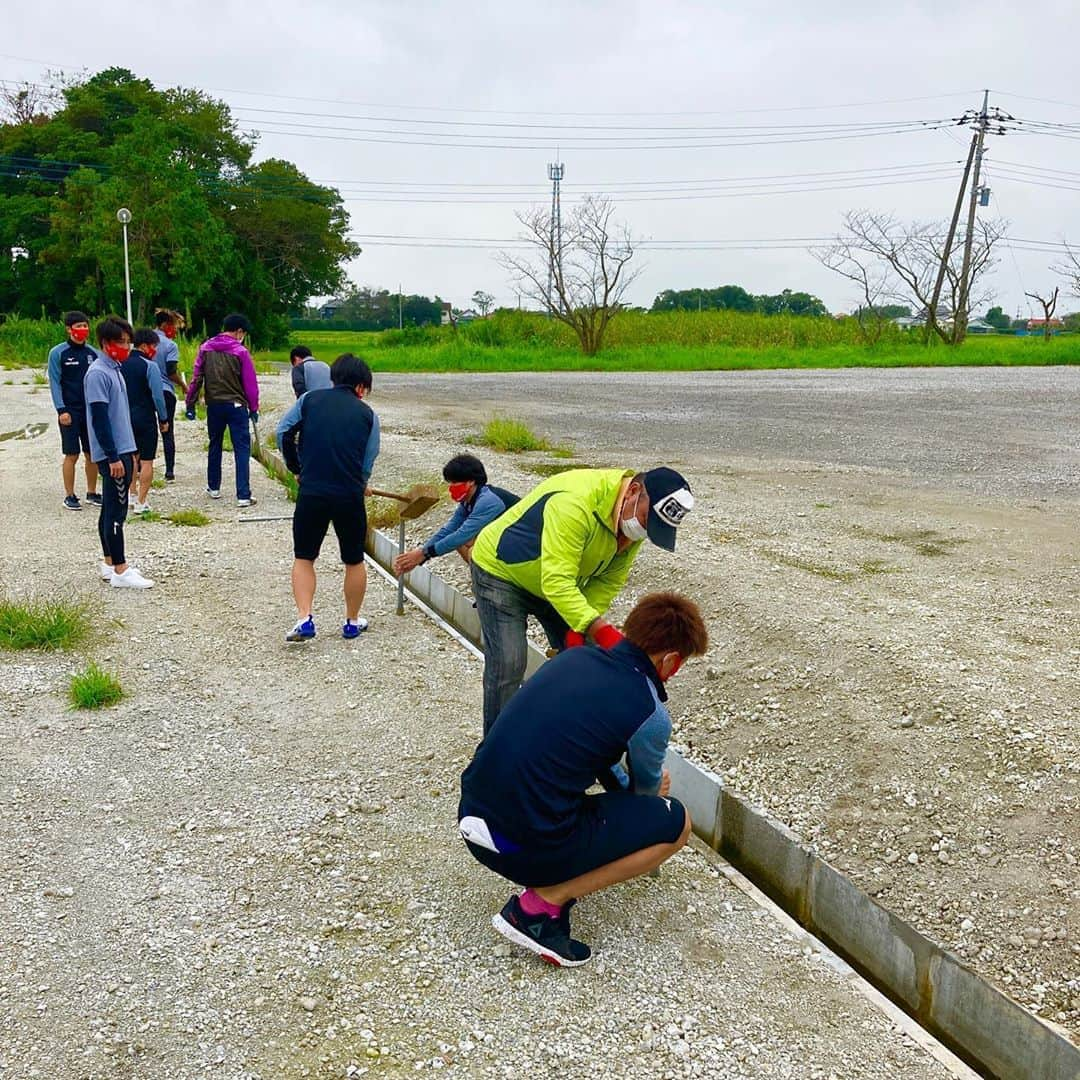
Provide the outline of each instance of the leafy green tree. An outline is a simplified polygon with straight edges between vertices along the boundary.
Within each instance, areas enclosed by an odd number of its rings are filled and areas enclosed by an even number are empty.
[[[989,309],[985,316],[985,321],[999,330],[1006,330],[1010,328],[1011,320],[1009,316],[1004,313],[1001,306],[994,306]]]
[[[338,192],[312,183],[290,162],[271,160],[251,165],[253,144],[240,133],[226,105],[196,90],[161,89],[121,68],[111,68],[63,88],[60,104],[52,113],[0,124],[0,249],[12,257],[0,259],[0,309],[27,315],[54,314],[76,304],[95,312],[123,309],[123,254],[116,210],[123,205],[133,212],[129,235],[133,306],[137,320],[145,320],[156,304],[185,307],[195,321],[214,328],[228,309],[243,309],[253,320],[260,340],[282,336],[286,312],[299,310],[308,296],[332,292],[342,284],[342,263],[359,251],[348,238],[348,218]]]

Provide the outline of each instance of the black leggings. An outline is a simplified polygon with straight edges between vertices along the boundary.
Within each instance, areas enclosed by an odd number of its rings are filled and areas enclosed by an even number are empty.
[[[103,497],[98,525],[99,535],[104,556],[115,566],[125,564],[125,554],[123,528],[128,508],[128,494],[133,474],[133,455],[120,455],[120,462],[125,470],[121,479],[110,476],[108,460],[97,463],[103,483]]]
[[[170,476],[174,473],[176,452],[174,429],[175,416],[177,405],[176,395],[165,392],[164,396],[167,412],[168,430],[162,434],[161,438],[164,455],[166,476]]]

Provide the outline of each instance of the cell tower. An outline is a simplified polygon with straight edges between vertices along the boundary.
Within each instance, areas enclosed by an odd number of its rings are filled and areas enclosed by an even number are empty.
[[[549,256],[549,270],[547,291],[548,315],[554,310],[553,295],[553,283],[556,257],[561,261],[561,213],[560,184],[564,174],[564,165],[560,162],[548,163],[548,176],[552,183],[552,201],[550,221]]]

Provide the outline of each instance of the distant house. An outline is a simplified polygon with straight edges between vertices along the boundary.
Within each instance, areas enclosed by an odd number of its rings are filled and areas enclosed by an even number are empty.
[[[441,325],[445,326],[451,324],[453,320],[453,314],[452,303],[444,301],[441,304]]]
[[[341,306],[341,301],[336,299],[331,299],[322,305],[318,310],[318,314],[321,319],[327,320],[331,320],[335,318]]]
[[[1044,332],[1047,327],[1047,320],[1044,318],[1030,318],[1027,323],[1027,329],[1029,332],[1033,331]],[[1064,324],[1063,320],[1056,318],[1049,319],[1049,328],[1052,333],[1064,329]]]
[[[967,325],[967,332],[970,334],[989,334],[997,332],[997,328],[988,322],[983,318],[979,317],[970,320]]]

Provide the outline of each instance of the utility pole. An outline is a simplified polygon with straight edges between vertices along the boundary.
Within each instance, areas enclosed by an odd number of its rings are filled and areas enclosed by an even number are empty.
[[[959,342],[964,338],[969,317],[970,281],[970,271],[976,213],[980,191],[980,175],[985,136],[988,124],[988,89],[984,94],[982,109],[978,118],[976,134],[977,141],[974,159],[974,168],[970,191],[968,216],[964,251],[961,274],[961,290],[956,314],[957,324],[954,331],[954,339]]]
[[[399,324],[398,328],[400,331],[403,327],[402,306],[402,287],[400,282],[399,284]]]
[[[564,174],[564,165],[559,162],[548,164],[548,176],[552,183],[552,201],[550,221],[549,254],[549,268],[547,292],[548,315],[550,318],[554,309],[553,296],[553,283],[556,261],[559,261],[561,276],[561,209],[560,184]]]

